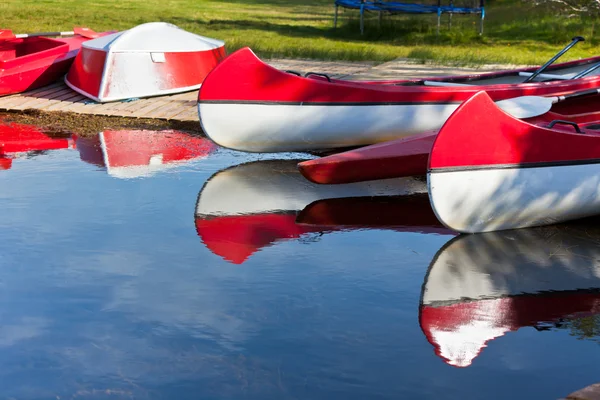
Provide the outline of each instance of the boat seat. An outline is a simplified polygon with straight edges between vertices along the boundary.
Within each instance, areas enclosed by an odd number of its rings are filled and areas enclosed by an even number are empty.
[[[574,74],[567,74],[563,75],[549,74],[542,73],[537,76],[537,78],[547,79],[568,80],[574,77],[576,75]],[[519,76],[528,77],[534,74],[531,72],[519,72]]]

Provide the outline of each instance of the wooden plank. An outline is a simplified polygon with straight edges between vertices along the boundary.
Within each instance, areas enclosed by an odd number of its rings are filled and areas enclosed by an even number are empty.
[[[164,112],[173,108],[176,108],[180,105],[176,102],[164,102],[164,103],[157,107],[151,109],[147,112],[142,115],[145,118],[161,118],[164,114]]]
[[[38,100],[37,98],[18,96],[20,97],[17,97],[12,101],[7,104],[6,103],[7,109],[13,110],[15,109],[19,110],[21,105],[25,104]]]
[[[52,106],[52,111],[63,111],[67,108],[73,105],[73,104],[83,100],[87,98],[86,97],[80,94],[76,93],[75,96],[65,101],[63,101],[59,104],[53,107]]]
[[[33,96],[41,92],[42,92],[54,89],[60,87],[65,87],[67,86],[63,83],[61,82],[57,82],[46,86],[21,93],[21,95],[28,97]]]
[[[185,103],[190,103],[187,101],[184,103],[179,101],[172,101],[159,108],[154,110],[154,113],[147,116],[150,118],[157,118],[166,119],[168,115],[172,114],[174,110],[180,110],[185,107]]]
[[[42,91],[29,95],[25,96],[27,97],[44,98],[48,98],[48,96],[52,96],[57,94],[55,93],[63,93],[72,90],[67,87],[63,85],[64,86],[60,86],[46,89],[47,90]]]
[[[180,107],[176,109],[171,112],[165,114],[166,119],[171,120],[177,120],[179,115],[184,114],[186,115],[191,113],[196,114],[197,114],[197,109],[195,104],[191,104],[193,105],[182,107]]]

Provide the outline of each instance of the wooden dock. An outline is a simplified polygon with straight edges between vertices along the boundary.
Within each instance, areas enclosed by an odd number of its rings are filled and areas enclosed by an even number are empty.
[[[46,112],[53,112],[57,111],[81,114],[90,114],[94,115],[158,119],[174,121],[198,121],[197,108],[196,109],[198,91],[172,95],[107,103],[97,103],[74,91],[61,82],[38,89],[15,95],[0,97],[0,111],[14,111],[34,109]],[[345,77],[355,73],[364,71],[372,67],[373,63],[330,62],[303,60],[271,60],[270,64],[279,69],[286,70],[293,70],[303,73],[311,71],[327,73],[334,77]]]

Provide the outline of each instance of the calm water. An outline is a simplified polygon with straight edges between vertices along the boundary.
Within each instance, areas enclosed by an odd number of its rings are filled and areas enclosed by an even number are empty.
[[[413,179],[326,188],[308,183],[295,171],[295,162],[307,155],[249,155],[216,148],[208,141],[177,133],[107,132],[97,138],[42,141],[33,152],[19,139],[39,140],[35,130],[2,128],[0,136],[12,138],[12,152],[0,157],[0,390],[2,398],[37,399],[103,398],[196,399],[469,399],[558,398],[597,381],[600,355],[600,231],[597,220],[569,226],[460,237],[438,225],[429,206],[423,181]]]

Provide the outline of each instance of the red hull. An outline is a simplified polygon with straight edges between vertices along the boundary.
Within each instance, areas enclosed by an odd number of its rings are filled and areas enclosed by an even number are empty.
[[[83,42],[91,39],[77,35],[69,38],[53,39],[41,37],[35,37],[3,41],[0,45],[0,95],[7,95],[27,91],[47,85],[56,81],[63,77],[68,71]],[[107,32],[99,35],[109,34]]]
[[[429,170],[463,167],[469,168],[498,165],[514,165],[591,160],[600,158],[600,133],[598,124],[600,120],[600,96],[595,96],[587,101],[596,105],[596,111],[582,114],[566,115],[550,113],[527,122],[513,117],[499,109],[486,93],[481,92],[460,107],[448,120],[437,137],[429,161]],[[577,133],[572,125],[557,124],[551,128],[547,127],[552,120],[565,120],[579,124],[582,133]]]
[[[584,128],[600,123],[600,95],[569,100],[555,105],[549,113],[527,120],[521,120],[511,117],[500,110],[493,102],[474,99],[469,101],[470,112],[452,116],[443,129],[447,132],[452,131],[447,137],[453,143],[444,145],[442,140],[435,144],[439,150],[431,165],[435,168],[439,164],[449,166],[503,163],[537,162],[546,161],[567,160],[571,157],[597,158],[599,153],[594,148],[588,149],[586,156],[578,151],[572,153],[559,146],[569,144],[573,137],[580,139],[579,135],[563,136],[563,133],[574,133],[574,128],[566,125],[555,125],[553,129],[561,140],[553,142],[554,136],[548,136],[546,127],[552,120],[566,120],[578,123],[588,135],[583,140],[587,143],[593,142],[598,134],[597,130]],[[311,181],[322,184],[337,184],[426,174],[429,156],[438,132],[434,131],[407,138],[382,143],[299,163],[298,166],[302,174]],[[533,136],[544,136],[543,140],[532,137],[528,141],[536,144],[536,151],[543,155],[541,158],[535,156],[521,145],[517,146],[497,137],[503,144],[489,145],[489,135],[480,133],[486,131],[508,131],[520,137],[528,136],[535,132]],[[475,145],[479,148],[485,144],[489,148],[493,148],[494,154],[482,160],[471,159],[474,155],[468,149]],[[568,145],[566,149],[573,149],[573,145]],[[523,143],[524,139],[518,139],[519,143]],[[483,156],[479,151],[476,156]],[[502,151],[498,146],[504,146]],[[528,153],[526,157],[521,153]]]

